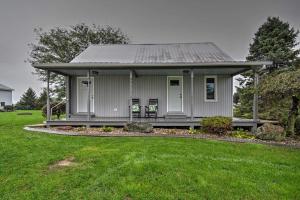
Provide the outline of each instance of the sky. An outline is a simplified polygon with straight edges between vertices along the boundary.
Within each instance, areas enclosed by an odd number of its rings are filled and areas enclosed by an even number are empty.
[[[278,16],[284,21],[288,21],[295,29],[300,29],[300,0],[176,0],[55,0],[0,0],[0,82],[15,89],[13,93],[13,99],[15,103],[28,87],[32,87],[38,94],[44,85],[32,72],[34,71],[30,64],[25,62],[29,57],[30,49],[28,44],[37,42],[33,29],[39,27],[46,31],[54,27],[66,27],[79,23],[102,25],[109,25],[121,28],[129,37],[132,43],[206,42],[210,41],[215,43],[232,57],[237,60],[244,60],[248,53],[248,49],[252,39],[259,26],[266,21],[267,16]]]

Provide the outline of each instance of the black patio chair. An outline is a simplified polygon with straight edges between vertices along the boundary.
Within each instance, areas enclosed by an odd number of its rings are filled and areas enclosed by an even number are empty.
[[[136,98],[133,98],[132,101],[132,115],[133,117],[137,117],[140,118],[141,116],[141,110],[140,99]],[[130,117],[130,112],[131,110],[129,105],[129,107],[129,115]]]
[[[149,117],[147,118],[153,117],[157,118],[158,112],[158,99],[149,99],[148,106],[145,106],[145,117]]]

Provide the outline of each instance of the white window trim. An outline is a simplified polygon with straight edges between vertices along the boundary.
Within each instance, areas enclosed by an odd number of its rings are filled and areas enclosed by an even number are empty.
[[[215,75],[211,75],[209,76],[204,76],[204,101],[207,102],[217,102],[218,100],[218,85],[217,76]],[[209,78],[214,78],[215,82],[215,99],[207,99],[206,83],[206,80]]]

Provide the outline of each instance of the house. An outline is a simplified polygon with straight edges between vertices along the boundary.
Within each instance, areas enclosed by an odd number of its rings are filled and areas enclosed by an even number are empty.
[[[12,101],[12,93],[13,89],[9,87],[2,84],[0,84],[0,109],[2,109],[6,106],[8,105],[12,105],[13,104]]]
[[[215,116],[224,116],[233,117],[233,76],[249,70],[257,71],[261,66],[272,64],[268,62],[255,62],[235,61],[212,42],[203,43],[144,44],[129,44],[95,45],[90,46],[69,63],[57,63],[35,64],[34,67],[42,70],[46,70],[49,78],[51,72],[66,76],[66,94],[67,98],[66,107],[67,116],[65,120],[51,120],[50,114],[51,112],[50,103],[48,103],[48,115],[46,123],[52,125],[121,125],[128,121],[146,121],[151,123],[155,126],[197,126],[202,117]],[[145,117],[145,107],[149,104],[149,99],[156,99],[158,109],[157,118],[151,118]],[[257,123],[257,94],[254,98],[254,115],[253,120],[237,120],[233,122],[241,125],[247,125],[255,127]],[[134,113],[132,99],[138,99],[141,110],[137,119]]]

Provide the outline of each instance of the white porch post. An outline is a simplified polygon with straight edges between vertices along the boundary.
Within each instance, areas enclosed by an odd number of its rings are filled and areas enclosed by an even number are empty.
[[[134,71],[130,70],[129,85],[129,93],[130,99],[129,97],[130,104],[129,102],[130,108],[130,122],[134,121],[133,120],[132,111],[132,94],[133,96],[132,91],[133,93],[132,88],[132,84],[133,72]]]
[[[87,100],[88,98],[87,103],[87,109],[88,113],[87,120],[90,121],[91,119],[91,117],[90,106],[91,108],[90,103],[91,103],[90,100],[90,81],[91,83],[90,76],[90,70],[88,70],[87,75],[88,81],[87,85],[88,83],[87,87],[88,85],[88,96]]]
[[[49,70],[45,71],[47,72],[47,107],[46,105],[47,109],[47,121],[51,120],[50,111],[50,72]]]
[[[255,124],[252,128],[252,132],[256,132],[257,128],[258,116],[258,90],[257,92],[258,86],[259,76],[257,72],[257,69],[253,69],[254,75],[254,88],[253,105],[253,120],[255,123]]]
[[[190,110],[191,117],[191,121],[195,120],[194,119],[194,111],[193,113],[194,105],[194,71],[192,68],[190,71],[191,84],[190,82],[191,85],[190,86],[191,93],[190,94],[191,101],[190,102],[190,106],[191,112]]]
[[[70,78],[67,74],[65,77],[65,88],[66,86],[65,90],[66,88],[65,94],[66,92],[66,119],[69,119],[70,115]]]

